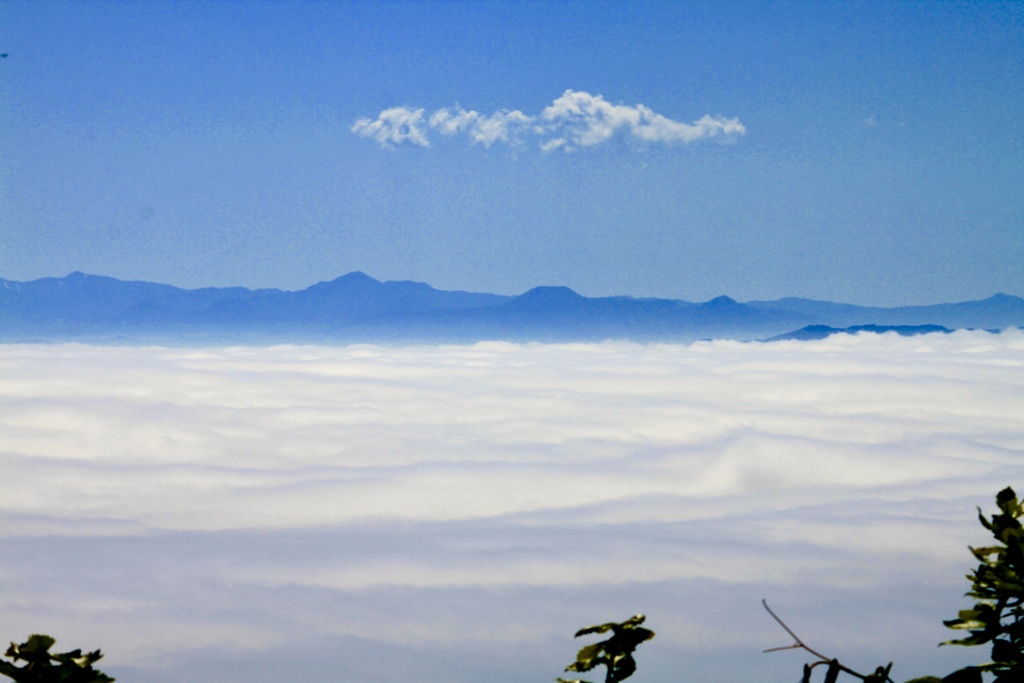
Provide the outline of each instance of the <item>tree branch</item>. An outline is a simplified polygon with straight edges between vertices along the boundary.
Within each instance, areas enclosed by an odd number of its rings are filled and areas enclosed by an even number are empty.
[[[820,660],[810,665],[812,669],[819,664],[828,664],[835,660],[826,656],[810,647],[791,629],[788,626],[769,606],[766,599],[762,599],[762,604],[765,609],[773,618],[795,641],[792,645],[782,646],[763,650],[764,653],[774,652],[793,649],[803,649],[816,657]],[[863,680],[867,680],[870,676],[878,676],[878,671],[874,674],[868,675],[863,675],[837,662],[836,663],[839,669],[844,672]],[[892,679],[888,678],[887,671],[884,680],[892,683]],[[878,668],[882,671],[882,666]]]

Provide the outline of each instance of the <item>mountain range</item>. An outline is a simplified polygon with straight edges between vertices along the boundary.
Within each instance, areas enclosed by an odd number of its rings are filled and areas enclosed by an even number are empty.
[[[1024,326],[1024,299],[1002,293],[977,301],[921,306],[880,308],[796,298],[740,303],[724,295],[703,303],[658,298],[610,297],[587,298],[566,287],[537,287],[517,296],[438,290],[424,283],[404,281],[381,282],[358,271],[296,291],[231,287],[187,290],[163,284],[118,279],[75,272],[65,277],[20,282],[0,279],[0,343],[77,342],[125,344],[234,344],[383,342],[462,343],[485,340],[565,342],[613,339],[684,342],[700,339],[810,339],[846,331],[893,331],[910,334],[968,328],[996,330]]]

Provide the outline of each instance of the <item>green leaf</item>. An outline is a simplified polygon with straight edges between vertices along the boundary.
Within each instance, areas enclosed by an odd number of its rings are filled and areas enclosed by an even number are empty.
[[[1000,508],[1005,510],[1005,506],[1016,503],[1016,495],[1011,487],[1008,486],[997,494],[996,499]]]
[[[982,683],[981,670],[977,667],[967,667],[956,671],[942,679],[942,683]]]
[[[1006,640],[1001,639],[997,639],[992,641],[992,647],[991,656],[993,661],[999,663],[1012,663],[1020,659],[1021,652],[1019,647]]]
[[[587,635],[593,633],[604,633],[613,628],[617,624],[611,623],[606,623],[606,624],[591,626],[583,628],[576,632],[575,637],[579,637],[583,635]]]
[[[32,634],[25,643],[21,645],[19,649],[24,653],[47,652],[56,643],[55,639],[47,635],[37,634]]]
[[[654,631],[639,627],[645,620],[644,614],[638,614],[620,623],[611,622],[579,629],[575,637],[596,633],[605,633],[612,631],[612,636],[605,640],[584,647],[578,651],[577,661],[566,667],[565,671],[588,671],[599,665],[607,666],[606,683],[616,683],[629,677],[636,669],[636,663],[631,654],[639,644],[654,637]]]
[[[48,653],[55,642],[51,636],[33,634],[25,643],[18,645],[13,642],[5,655],[15,661],[22,660],[27,662],[22,668],[7,662],[0,661],[0,674],[12,678],[18,683],[112,683],[115,679],[99,671],[93,669],[91,664],[103,657],[99,650],[84,654],[78,649],[63,653]]]
[[[593,645],[589,645],[580,650],[577,654],[577,659],[578,663],[583,663],[583,661],[592,661],[601,655],[601,650],[604,649],[604,643],[594,643]]]
[[[961,670],[943,679],[943,683],[981,683],[981,671],[990,671],[996,674],[996,680],[1017,683],[1024,682],[1024,578],[1024,532],[1020,521],[1024,508],[1011,487],[1005,487],[995,498],[1000,512],[987,519],[979,507],[978,513],[981,524],[990,532],[999,544],[968,548],[980,565],[966,577],[971,583],[971,590],[966,594],[976,600],[972,609],[960,610],[958,618],[943,622],[949,629],[969,631],[966,637],[941,643],[970,646],[992,643],[992,661],[982,665]]]

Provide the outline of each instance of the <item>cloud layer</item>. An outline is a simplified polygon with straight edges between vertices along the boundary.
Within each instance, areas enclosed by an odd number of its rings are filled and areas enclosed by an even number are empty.
[[[384,110],[375,119],[361,118],[350,129],[356,134],[376,141],[386,147],[408,144],[429,147],[428,131],[433,130],[446,137],[464,134],[474,143],[489,147],[498,142],[515,144],[534,137],[543,151],[559,149],[570,151],[597,146],[619,134],[641,144],[686,144],[705,139],[731,140],[747,132],[740,120],[706,115],[693,123],[674,121],[641,104],[632,106],[608,103],[602,96],[580,91],[567,90],[538,115],[528,115],[518,110],[502,110],[489,115],[457,107],[439,109],[427,117],[423,108],[396,107]]]
[[[677,680],[681,667],[700,680],[791,681],[803,661],[798,653],[759,654],[789,641],[758,606],[763,596],[818,647],[863,670],[895,658],[899,679],[951,670],[984,654],[933,646],[946,636],[940,622],[963,607],[969,544],[985,541],[973,513],[1007,483],[1024,488],[1024,334],[957,333],[924,337],[866,336],[771,344],[701,343],[688,346],[492,344],[445,347],[106,348],[75,346],[0,346],[0,516],[0,638],[15,639],[36,631],[51,632],[67,647],[105,648],[104,670],[141,683],[178,680],[267,681],[280,679],[389,681],[550,680],[572,659],[578,626],[644,611],[659,636],[639,653],[640,670],[650,682]]]

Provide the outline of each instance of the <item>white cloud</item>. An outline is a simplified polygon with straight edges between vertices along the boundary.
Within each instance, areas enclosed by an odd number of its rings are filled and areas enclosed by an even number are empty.
[[[591,146],[607,140],[619,129],[635,127],[641,118],[639,108],[610,104],[599,95],[595,96],[585,92],[566,91],[542,112],[541,118],[555,130],[567,130],[572,141],[579,146]]]
[[[547,152],[557,149],[567,151],[596,146],[620,134],[646,144],[688,144],[704,139],[716,138],[729,140],[745,134],[747,128],[736,118],[712,117],[707,115],[692,123],[674,121],[641,104],[632,106],[610,103],[601,96],[581,91],[567,90],[535,117],[518,110],[501,110],[489,116],[457,107],[439,109],[429,116],[428,125],[447,137],[462,133],[467,134],[474,143],[489,147],[497,142],[516,143],[529,134],[535,136],[542,151]],[[420,127],[424,110],[399,107],[383,111],[376,120],[360,119],[351,130],[365,137],[370,137],[387,146],[408,142],[424,146],[429,144],[424,130]]]
[[[533,120],[516,109],[515,111],[500,111],[489,117],[481,117],[474,125],[470,132],[471,138],[476,142],[488,147],[496,141],[511,142]]]
[[[682,665],[696,678],[711,679],[718,651],[742,652],[731,680],[788,680],[800,670],[796,658],[755,654],[787,640],[757,603],[765,597],[825,651],[897,661],[898,680],[955,669],[948,658],[977,659],[978,653],[934,649],[945,619],[964,607],[964,574],[973,563],[965,545],[985,542],[973,506],[992,507],[993,494],[1008,483],[1024,489],[1024,334],[959,333],[908,338],[891,335],[840,336],[817,342],[569,345],[375,346],[200,349],[0,345],[0,516],[0,629],[8,639],[54,630],[60,645],[105,649],[104,669],[142,683],[209,678],[210,665],[188,653],[214,652],[218,680],[276,681],[283,672],[245,666],[243,661],[276,662],[279,651],[304,652],[289,666],[293,678],[334,680],[322,671],[347,671],[345,678],[383,682],[406,670],[424,683],[491,677],[510,643],[531,662],[496,676],[505,681],[556,676],[576,651],[571,635],[580,625],[646,611],[659,637],[639,653],[640,670],[652,681],[670,680]],[[424,644],[440,649],[435,664],[422,660]],[[385,653],[389,664],[378,672],[374,653]]]
[[[706,115],[692,124],[678,123],[646,110],[640,123],[632,129],[632,134],[648,141],[659,141],[669,143],[686,143],[705,138],[720,137],[732,137],[745,134],[747,129],[736,118],[728,119],[721,117],[711,117]]]
[[[358,120],[350,130],[360,136],[373,139],[383,146],[399,145],[406,142],[425,147],[429,146],[429,142],[422,127],[424,110],[401,107],[394,107],[381,112],[375,120],[364,118]]]
[[[475,111],[467,111],[460,108],[447,108],[436,111],[430,118],[428,123],[443,135],[450,136],[464,132],[468,134],[473,142],[488,147],[499,141],[508,143],[516,140],[519,134],[526,130],[532,119],[519,111],[499,111],[489,116],[484,116]]]
[[[467,111],[460,108],[445,108],[436,111],[430,118],[429,123],[431,127],[439,130],[443,135],[450,136],[460,132],[464,132],[474,124],[481,116],[475,111]]]
[[[585,92],[567,91],[542,112],[541,118],[550,129],[561,135],[566,135],[570,142],[563,143],[564,137],[557,138],[557,146],[568,150],[577,147],[590,147],[604,142],[619,132],[625,132],[646,142],[675,143],[689,143],[704,138],[744,135],[746,128],[736,119],[713,118],[707,115],[692,124],[674,121],[656,113],[644,105],[627,106],[611,104],[599,95],[595,96]]]
[[[567,139],[560,137],[558,138],[554,138],[541,143],[540,147],[543,152],[549,152],[557,149],[564,148],[567,144]]]

